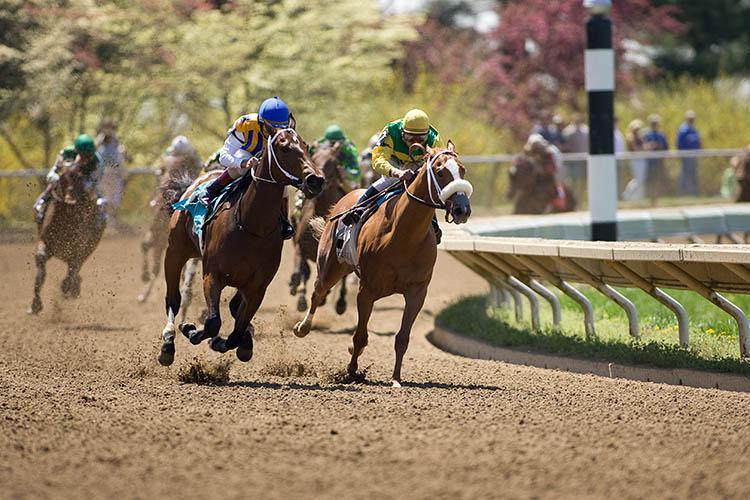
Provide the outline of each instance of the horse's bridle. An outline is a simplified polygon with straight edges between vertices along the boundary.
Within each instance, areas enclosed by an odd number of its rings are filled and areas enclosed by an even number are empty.
[[[270,178],[268,179],[261,177],[255,174],[255,170],[253,167],[250,173],[253,180],[274,184],[283,184],[274,178],[273,171],[274,164],[282,173],[286,178],[291,180],[291,185],[298,189],[303,183],[302,179],[298,178],[287,171],[279,162],[273,147],[274,140],[282,133],[287,131],[292,133],[294,137],[299,137],[296,131],[291,128],[285,128],[277,131],[273,136],[269,138],[267,143],[269,174]]]
[[[428,190],[430,201],[425,200],[411,193],[408,189],[405,189],[408,197],[420,203],[433,208],[445,209],[447,199],[456,192],[464,192],[469,198],[473,192],[473,188],[469,182],[463,179],[454,179],[444,187],[440,188],[433,169],[434,162],[442,155],[448,155],[457,158],[458,156],[455,152],[448,150],[443,150],[430,157],[428,161],[419,168],[427,168]],[[435,192],[438,199],[439,203],[435,200]]]

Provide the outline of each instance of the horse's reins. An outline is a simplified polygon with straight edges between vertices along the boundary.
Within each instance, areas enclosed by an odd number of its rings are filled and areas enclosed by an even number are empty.
[[[274,164],[286,177],[292,181],[290,184],[299,189],[303,182],[301,179],[289,173],[279,162],[273,147],[273,143],[277,136],[283,132],[288,131],[298,138],[298,135],[294,129],[290,128],[285,128],[277,131],[267,142],[267,152],[269,172],[269,179],[256,175],[254,167],[250,169],[250,174],[253,180],[273,184],[282,184],[274,178],[273,171]],[[234,222],[240,231],[245,230],[241,222],[240,218],[242,195],[235,208],[234,215]]]

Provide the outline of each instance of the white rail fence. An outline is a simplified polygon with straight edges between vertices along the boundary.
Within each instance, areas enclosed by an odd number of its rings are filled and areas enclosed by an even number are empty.
[[[686,309],[661,288],[692,290],[729,314],[738,324],[740,354],[744,358],[750,356],[750,325],[744,312],[719,292],[750,294],[750,245],[670,244],[638,242],[597,242],[472,236],[458,233],[447,236],[440,247],[491,284],[495,301],[501,293],[513,298],[517,320],[522,316],[522,296],[530,302],[532,329],[540,330],[539,309],[540,299],[547,301],[552,308],[554,325],[560,324],[561,308],[556,295],[545,284],[551,284],[578,303],[583,311],[586,336],[592,339],[596,334],[592,303],[572,283],[588,284],[626,311],[631,336],[639,338],[638,312],[633,303],[612,287],[639,288],[669,308],[677,318],[680,345],[687,346],[689,342],[689,319]]]

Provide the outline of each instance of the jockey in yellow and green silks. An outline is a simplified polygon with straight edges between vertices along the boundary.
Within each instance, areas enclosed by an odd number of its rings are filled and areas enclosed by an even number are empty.
[[[379,193],[400,181],[413,178],[415,169],[421,165],[424,155],[418,152],[410,157],[409,149],[412,145],[417,144],[426,147],[438,148],[443,147],[438,131],[431,125],[427,114],[419,109],[412,109],[406,113],[403,118],[389,123],[384,127],[372,152],[372,169],[382,176],[366,190],[357,203],[376,197]],[[342,219],[346,225],[358,221],[365,209],[361,208],[355,208]],[[438,243],[440,242],[441,232],[435,218],[432,219]]]

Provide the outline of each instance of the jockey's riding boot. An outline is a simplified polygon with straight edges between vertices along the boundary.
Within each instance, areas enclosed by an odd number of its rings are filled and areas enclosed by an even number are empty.
[[[34,204],[33,208],[35,212],[35,221],[38,225],[42,224],[46,210],[48,200],[50,196],[51,190],[49,185],[42,194],[38,198]]]
[[[441,242],[442,235],[442,231],[439,226],[438,223],[436,216],[433,216],[432,221],[432,226],[435,233],[436,239],[436,243],[439,245]]]
[[[282,213],[279,218],[279,223],[281,227],[281,234],[283,240],[287,240],[293,238],[295,232],[294,228],[287,217]]]
[[[227,169],[224,172],[207,186],[203,196],[200,198],[200,202],[206,206],[210,206],[213,201],[221,192],[226,186],[232,182],[232,178]]]
[[[361,218],[366,210],[367,207],[357,207],[349,210],[347,214],[341,219],[344,225],[348,226],[357,223]],[[359,199],[355,205],[358,205],[365,200],[369,200],[376,196],[380,192],[372,184]]]

